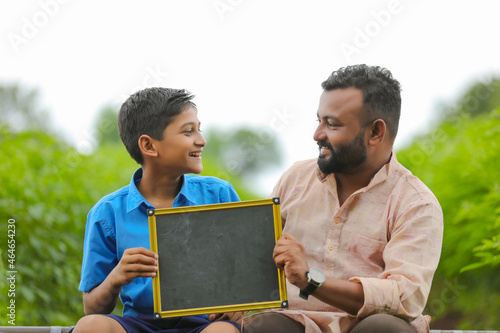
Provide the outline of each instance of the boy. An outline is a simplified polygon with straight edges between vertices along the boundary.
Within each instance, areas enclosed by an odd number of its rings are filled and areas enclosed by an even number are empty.
[[[148,88],[133,94],[121,106],[118,119],[120,136],[129,154],[141,167],[135,172],[129,185],[101,199],[88,214],[84,245],[84,251],[80,289],[83,293],[84,310],[86,315],[75,325],[74,332],[126,332],[205,333],[218,332],[237,333],[241,329],[237,323],[220,319],[241,320],[241,313],[225,314],[216,320],[215,316],[192,316],[154,320],[152,282],[157,270],[157,254],[150,251],[148,222],[146,208],[162,208],[239,201],[238,195],[229,183],[213,177],[184,175],[188,173],[200,174],[203,169],[201,155],[206,142],[201,133],[196,106],[192,101],[193,96],[188,91],[163,88]],[[119,295],[124,305],[123,316],[109,315],[114,309]]]

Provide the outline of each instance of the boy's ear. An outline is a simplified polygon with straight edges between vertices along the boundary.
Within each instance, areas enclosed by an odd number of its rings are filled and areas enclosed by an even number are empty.
[[[141,135],[138,141],[138,144],[141,151],[144,156],[154,157],[158,157],[158,152],[154,143],[154,139],[152,138],[148,135],[142,134],[144,135]]]
[[[368,140],[369,145],[374,146],[375,146],[381,143],[384,139],[387,133],[387,128],[384,120],[380,119],[376,119],[369,127],[370,133],[369,142]]]

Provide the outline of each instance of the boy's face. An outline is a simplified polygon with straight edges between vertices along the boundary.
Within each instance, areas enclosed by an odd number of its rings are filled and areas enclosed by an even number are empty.
[[[199,174],[203,170],[201,154],[206,142],[200,131],[200,122],[197,116],[196,108],[190,107],[174,118],[172,122],[165,128],[162,141],[157,141],[158,148],[159,168],[174,176],[179,176],[186,173],[192,173]]]

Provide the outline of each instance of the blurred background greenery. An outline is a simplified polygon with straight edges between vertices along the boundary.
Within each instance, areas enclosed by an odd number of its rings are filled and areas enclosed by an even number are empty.
[[[40,107],[37,90],[13,85],[0,86],[0,152],[2,159],[0,166],[0,215],[5,231],[9,219],[16,220],[16,325],[73,325],[83,314],[81,294],[77,289],[79,282],[84,230],[87,212],[101,197],[129,183],[133,171],[138,167],[128,155],[119,138],[116,125],[117,110],[111,106],[103,108],[95,125],[97,147],[88,154],[81,154],[58,135],[57,129],[51,128],[49,112]],[[433,317],[432,328],[486,330],[500,327],[500,183],[500,80],[493,79],[489,82],[477,83],[452,105],[442,105],[435,111],[439,118],[434,127],[397,152],[398,159],[432,189],[443,207],[445,222],[443,253],[425,312]],[[282,159],[277,138],[270,135],[263,136],[257,129],[244,127],[231,130],[212,128],[205,132],[209,144],[204,151],[204,173],[231,181],[242,200],[261,199],[250,188],[252,178],[280,164]],[[6,232],[1,241],[1,272],[8,271],[8,248]],[[0,279],[0,304],[8,304],[8,280]],[[3,324],[9,310],[2,305],[0,315]],[[119,306],[114,313],[122,312]]]

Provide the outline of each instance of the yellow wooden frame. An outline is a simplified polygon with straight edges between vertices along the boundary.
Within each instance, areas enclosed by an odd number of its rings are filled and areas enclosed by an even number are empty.
[[[274,301],[217,306],[212,306],[208,307],[163,311],[161,308],[160,277],[159,270],[157,275],[153,279],[154,316],[158,319],[160,318],[217,313],[254,310],[272,308],[279,308],[288,307],[286,287],[284,271],[277,268],[278,272],[278,281],[280,297],[280,301]],[[273,214],[275,237],[275,242],[281,237],[282,231],[279,198],[255,200],[248,201],[225,203],[193,206],[159,209],[148,209],[148,217],[150,234],[151,250],[158,254],[158,245],[156,219],[156,215],[161,215],[226,209],[269,205],[273,205]],[[161,257],[158,264],[161,265]]]

